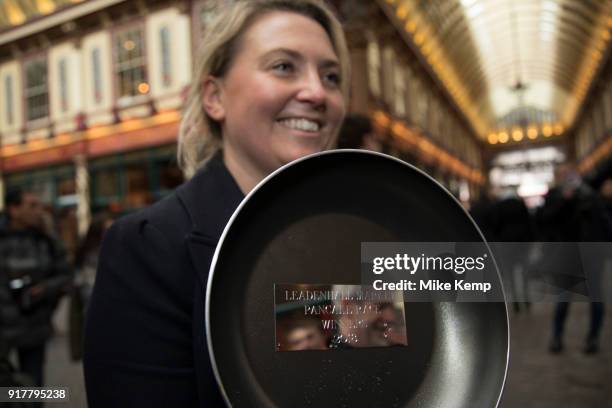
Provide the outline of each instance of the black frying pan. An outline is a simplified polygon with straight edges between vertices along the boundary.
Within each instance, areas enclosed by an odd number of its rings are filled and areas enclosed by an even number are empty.
[[[483,238],[475,224],[458,202],[434,180],[419,170],[392,157],[369,152],[341,150],[317,154],[285,166],[261,183],[240,205],[225,229],[212,262],[207,291],[206,314],[207,340],[216,377],[228,404],[233,406],[324,407],[493,407],[499,404],[507,370],[509,351],[509,328],[505,303],[406,303],[406,324],[411,342],[405,347],[321,351],[279,352],[275,349],[274,285],[280,283],[336,284],[360,281],[360,244],[367,241],[438,242],[482,242]]]

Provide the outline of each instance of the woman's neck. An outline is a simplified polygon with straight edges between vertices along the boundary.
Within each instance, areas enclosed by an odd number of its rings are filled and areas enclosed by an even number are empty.
[[[223,149],[223,160],[229,172],[233,176],[241,191],[246,195],[266,176],[256,169],[248,167],[248,160],[244,160],[231,149]]]

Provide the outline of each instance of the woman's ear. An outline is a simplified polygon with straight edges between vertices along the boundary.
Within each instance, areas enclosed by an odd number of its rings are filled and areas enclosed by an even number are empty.
[[[225,110],[222,101],[222,90],[220,80],[211,76],[202,83],[202,102],[204,110],[211,119],[220,122],[225,118]]]

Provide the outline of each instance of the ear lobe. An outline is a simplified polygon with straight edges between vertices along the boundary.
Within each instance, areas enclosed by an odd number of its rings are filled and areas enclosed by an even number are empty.
[[[221,85],[218,79],[213,77],[208,77],[202,85],[202,102],[204,110],[208,115],[211,118],[216,121],[222,121],[225,117],[225,110],[222,101],[221,93],[222,93]]]

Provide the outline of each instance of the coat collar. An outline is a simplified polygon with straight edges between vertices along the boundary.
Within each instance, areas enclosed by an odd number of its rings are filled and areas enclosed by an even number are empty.
[[[222,233],[228,221],[240,203],[245,197],[225,165],[222,156],[220,149],[203,168],[199,170],[193,178],[177,190],[177,195],[192,221],[192,236],[199,236],[215,245]]]

